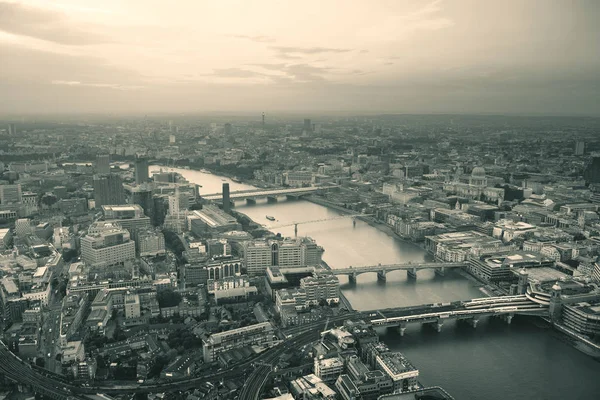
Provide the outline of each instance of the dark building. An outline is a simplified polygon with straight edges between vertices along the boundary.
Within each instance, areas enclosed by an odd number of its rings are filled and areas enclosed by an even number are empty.
[[[310,119],[304,119],[304,123],[303,130],[307,132],[312,132],[312,124]]]
[[[135,164],[135,181],[138,185],[148,181],[149,177],[148,166],[148,159],[141,157],[136,157]]]
[[[583,175],[586,183],[588,184],[593,183],[600,183],[600,157],[594,157],[590,163],[585,170]]]
[[[230,213],[231,208],[230,194],[229,183],[223,183],[222,188],[222,193],[223,209],[226,213]]]
[[[100,154],[96,156],[95,171],[98,174],[109,174],[110,172],[110,156],[107,154]]]
[[[169,208],[168,200],[168,196],[154,196],[152,204],[153,202],[151,221],[153,226],[160,226],[163,224]]]
[[[114,205],[125,204],[125,193],[120,176],[113,174],[107,174],[103,175],[95,175],[93,182],[94,189],[95,207],[99,208],[103,205]]]
[[[140,205],[144,211],[145,215],[151,218],[153,217],[154,203],[152,190],[148,189],[141,189],[132,191],[131,196],[131,203]]]

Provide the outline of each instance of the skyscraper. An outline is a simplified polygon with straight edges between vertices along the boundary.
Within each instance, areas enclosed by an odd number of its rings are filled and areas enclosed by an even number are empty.
[[[96,158],[95,172],[98,174],[109,174],[110,172],[110,156],[107,154],[99,154]]]
[[[230,123],[226,123],[224,126],[224,132],[226,135],[230,135],[232,132],[232,125]]]
[[[312,132],[312,124],[310,119],[304,119],[304,125],[303,130],[306,132]]]
[[[9,125],[8,123],[8,134],[12,136],[16,135],[17,131],[16,126],[14,123],[10,123]]]
[[[229,183],[223,183],[222,188],[222,192],[223,210],[227,213],[229,213],[231,209],[230,194],[230,192]]]
[[[136,157],[135,164],[135,182],[139,185],[148,181],[149,177],[148,168],[148,160],[143,157]]]
[[[95,175],[93,180],[95,203],[95,207],[99,208],[103,205],[114,205],[125,204],[125,195],[122,183],[122,179],[117,174],[106,174],[104,175]]]
[[[585,142],[583,141],[576,141],[575,145],[574,154],[574,155],[579,156],[583,155],[585,150]]]

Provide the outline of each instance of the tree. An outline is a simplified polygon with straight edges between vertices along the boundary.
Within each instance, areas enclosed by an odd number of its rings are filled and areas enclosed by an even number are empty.
[[[175,292],[171,289],[165,289],[157,292],[157,299],[160,307],[165,308],[177,306],[181,301],[181,294]]]

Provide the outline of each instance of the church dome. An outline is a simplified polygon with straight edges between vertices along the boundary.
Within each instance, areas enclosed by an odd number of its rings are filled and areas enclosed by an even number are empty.
[[[484,168],[482,167],[475,167],[472,171],[472,172],[471,176],[476,177],[484,177],[486,176],[486,172]]]

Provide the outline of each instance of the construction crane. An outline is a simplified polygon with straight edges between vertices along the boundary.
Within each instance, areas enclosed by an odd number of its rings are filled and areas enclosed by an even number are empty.
[[[322,346],[323,344],[324,339],[326,332],[327,334],[327,328],[330,321],[329,316],[326,320],[325,326],[323,332],[321,334],[321,340],[320,342]]]
[[[298,222],[288,223],[279,225],[269,226],[265,227],[270,230],[277,229],[290,226],[294,226],[294,231],[295,237],[297,237],[298,231],[298,224],[306,224],[323,222],[342,219],[351,218],[353,219],[353,226],[356,226],[356,217],[366,217],[376,215],[374,214],[349,214],[335,217],[327,218],[312,220]]]

